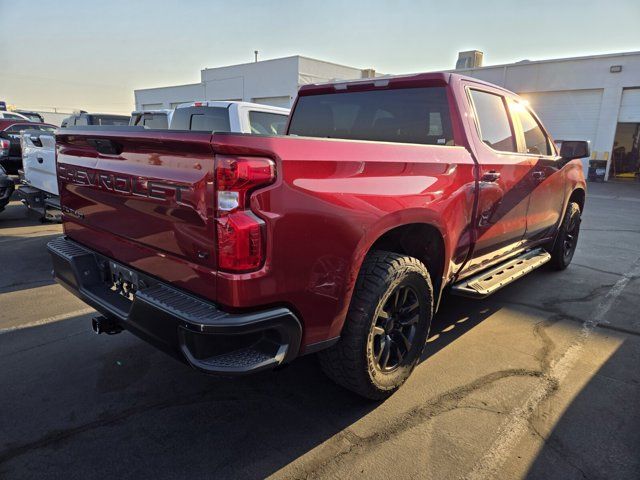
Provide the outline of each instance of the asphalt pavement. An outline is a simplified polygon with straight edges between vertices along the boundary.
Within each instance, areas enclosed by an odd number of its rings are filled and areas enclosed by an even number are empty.
[[[640,479],[640,184],[590,184],[578,250],[570,267],[561,273],[542,268],[483,301],[446,297],[433,325],[425,356],[405,386],[384,403],[369,403],[335,385],[322,374],[314,357],[304,357],[280,370],[237,379],[214,378],[197,373],[126,332],[116,336],[95,335],[90,328],[91,309],[52,281],[46,243],[61,233],[61,226],[26,219],[24,208],[14,201],[0,217],[0,479],[278,478],[425,478]]]

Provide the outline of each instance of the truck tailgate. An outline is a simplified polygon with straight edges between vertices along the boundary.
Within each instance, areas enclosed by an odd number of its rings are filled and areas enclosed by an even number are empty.
[[[55,135],[47,133],[37,133],[28,131],[23,134],[22,151],[24,176],[28,184],[43,191],[54,195],[58,195],[58,187],[56,175],[55,156]]]
[[[70,129],[57,134],[57,169],[65,235],[118,261],[210,298],[215,297],[215,266],[214,187],[213,182],[214,160],[211,144],[211,135],[206,133],[127,130],[102,129]]]

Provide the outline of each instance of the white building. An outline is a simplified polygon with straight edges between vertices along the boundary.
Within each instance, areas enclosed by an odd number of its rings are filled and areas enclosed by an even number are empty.
[[[201,83],[166,87],[134,90],[136,109],[172,108],[181,103],[203,100],[238,100],[289,108],[295,99],[299,86],[306,84],[340,80],[375,77],[375,71],[371,69],[360,69],[299,56],[288,57],[243,64],[201,70]]]
[[[461,52],[457,66],[471,66],[471,68],[456,68],[456,72],[484,80],[504,87],[521,95],[527,99],[556,140],[590,140],[593,159],[607,160],[607,177],[632,178],[640,169],[638,146],[640,139],[640,52],[633,52],[538,61],[523,61],[510,64],[482,67],[482,54],[476,51]]]
[[[634,52],[538,61],[523,61],[510,64],[483,67],[481,51],[460,52],[456,72],[485,80],[504,87],[526,97],[556,140],[589,140],[591,145],[592,159],[607,160],[607,176],[632,177],[640,168],[638,145],[640,141],[640,52]],[[241,100],[290,108],[301,84],[376,77],[376,70],[355,68],[299,56],[201,70],[201,83],[166,87],[135,90],[136,109],[174,108],[176,104],[200,100]],[[585,171],[589,163],[585,160]]]

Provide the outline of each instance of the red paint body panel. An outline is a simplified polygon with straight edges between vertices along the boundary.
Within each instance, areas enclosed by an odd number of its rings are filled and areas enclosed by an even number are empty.
[[[452,258],[452,265],[444,265],[454,270],[465,258],[453,258],[452,252],[466,252],[469,247],[469,236],[465,234],[471,221],[475,178],[473,159],[462,147],[444,147],[353,141],[276,137],[258,137],[231,135],[214,135],[214,151],[228,154],[254,154],[273,158],[281,175],[275,184],[253,195],[254,211],[267,222],[268,240],[267,263],[260,271],[243,275],[218,274],[218,302],[233,307],[246,307],[264,304],[286,304],[299,313],[304,322],[304,338],[306,345],[337,336],[341,328],[361,262],[372,244],[385,232],[395,227],[412,223],[428,223],[438,228],[444,238],[448,258]]]
[[[101,253],[211,301],[232,312],[282,305],[292,309],[303,322],[302,347],[339,336],[361,263],[374,242],[391,229],[408,224],[425,223],[439,230],[445,247],[442,285],[496,259],[526,244],[533,245],[542,238],[527,238],[527,213],[532,189],[539,188],[528,179],[536,162],[525,156],[488,157],[476,133],[464,84],[476,81],[449,74],[425,74],[390,80],[387,85],[374,87],[371,81],[359,82],[355,89],[447,85],[455,147],[296,137],[269,137],[234,134],[202,134],[191,132],[69,130],[57,134],[57,161],[65,233],[73,239]],[[220,272],[216,264],[215,193],[214,177],[215,154],[268,157],[276,163],[276,182],[251,194],[251,210],[265,222],[266,253],[264,266],[255,272],[239,274]],[[572,190],[585,187],[577,160],[557,171],[562,179],[564,203],[555,206],[560,217]],[[483,170],[502,168],[501,182],[490,186],[479,181]],[[486,211],[494,212],[494,223],[479,228],[477,214]],[[301,96],[332,90],[334,86],[307,86],[300,91]],[[118,147],[111,153],[97,153],[106,144]],[[552,217],[540,203],[540,218]]]
[[[209,298],[215,297],[215,281],[214,226],[213,157],[210,134],[190,133],[186,139],[183,134],[172,132],[136,132],[133,138],[130,133],[109,131],[103,134],[97,132],[74,134],[71,128],[57,134],[57,166],[65,233],[73,239],[108,256],[172,283],[179,287]],[[87,143],[88,139],[108,138],[119,143],[124,148],[119,155],[102,155]],[[208,252],[207,259],[198,258],[199,252]]]

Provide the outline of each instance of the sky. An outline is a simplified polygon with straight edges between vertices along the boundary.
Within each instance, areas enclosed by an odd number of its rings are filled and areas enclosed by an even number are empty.
[[[476,49],[483,51],[485,66],[524,60],[534,60],[640,50],[640,0],[538,0],[534,1],[510,0],[457,1],[367,0],[270,0],[181,0],[48,0],[30,1],[0,0],[0,99],[20,108],[71,110],[80,109],[97,112],[129,113],[134,107],[133,89],[199,82],[201,68],[251,62],[257,49],[261,60],[298,54],[359,68],[374,68],[379,72],[398,74],[454,68],[458,51]]]

